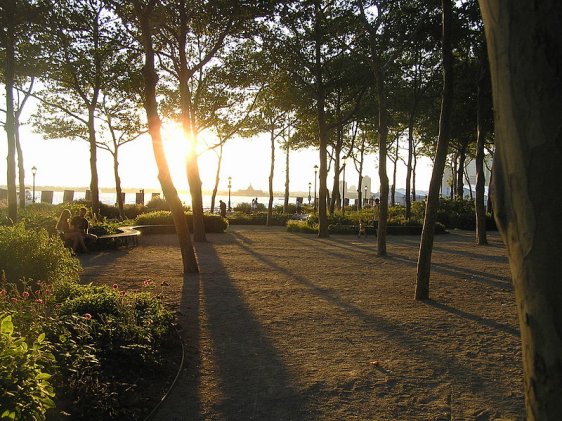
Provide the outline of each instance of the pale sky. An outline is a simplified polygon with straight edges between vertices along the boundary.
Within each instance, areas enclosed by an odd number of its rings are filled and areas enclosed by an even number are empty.
[[[89,144],[82,140],[46,140],[39,134],[33,133],[30,126],[22,126],[20,130],[26,174],[26,184],[32,186],[31,167],[37,167],[36,185],[88,187],[90,182],[89,155]],[[246,188],[251,184],[255,189],[268,190],[268,180],[270,168],[270,147],[268,135],[263,135],[252,139],[233,139],[226,144],[224,149],[219,190],[227,190],[227,177],[232,176],[232,191]],[[123,188],[160,189],[150,137],[146,136],[120,148],[120,174]],[[307,192],[309,181],[314,185],[314,165],[319,163],[318,150],[309,149],[301,151],[292,151],[290,155],[290,192]],[[184,161],[185,157],[185,148],[182,141],[172,139],[175,135],[168,130],[163,133],[171,171],[177,190],[187,190]],[[204,191],[213,189],[218,156],[213,151],[200,155],[199,164]],[[106,151],[98,149],[98,166],[99,186],[114,188],[113,166],[111,155]],[[284,151],[277,149],[276,154],[274,182],[274,191],[284,191],[285,173],[285,160]],[[431,173],[430,160],[418,163],[418,190],[427,190]],[[371,177],[374,192],[378,190],[377,160],[374,155],[366,158],[364,174]],[[5,132],[1,130],[0,154],[3,158],[0,165],[0,185],[6,185],[6,163],[7,149]],[[346,171],[347,186],[356,185],[358,174],[349,164]],[[405,187],[405,166],[399,162],[397,187]],[[392,167],[390,161],[387,165],[391,184]],[[332,174],[328,179],[328,187],[332,186]],[[22,123],[26,121],[24,116]]]

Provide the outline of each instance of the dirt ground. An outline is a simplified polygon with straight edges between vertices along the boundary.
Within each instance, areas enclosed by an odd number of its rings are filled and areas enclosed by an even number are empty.
[[[435,237],[429,301],[417,303],[413,298],[419,238],[415,236],[388,236],[388,257],[376,257],[376,239],[340,235],[321,240],[314,235],[285,233],[284,228],[233,226],[224,234],[209,234],[207,243],[195,244],[201,273],[182,276],[181,259],[175,235],[142,235],[138,247],[81,256],[85,282],[120,284],[120,288],[141,289],[144,280],[152,279],[159,293],[162,280],[170,285],[162,288],[165,302],[178,314],[186,349],[187,362],[173,391],[153,419],[167,421],[188,420],[524,420],[521,351],[515,305],[505,250],[496,232],[489,235],[490,246],[476,247],[472,233],[457,231]]]

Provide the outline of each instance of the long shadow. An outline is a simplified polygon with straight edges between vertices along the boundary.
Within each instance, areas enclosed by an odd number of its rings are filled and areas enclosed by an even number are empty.
[[[415,331],[404,329],[402,325],[392,322],[381,316],[367,313],[361,309],[354,305],[344,301],[329,291],[318,286],[308,279],[281,266],[269,258],[257,253],[242,243],[239,243],[239,247],[276,271],[285,274],[297,282],[309,288],[313,293],[354,317],[355,317],[370,325],[376,333],[384,335],[399,347],[412,354],[422,356],[428,361],[440,361],[442,367],[446,367],[451,371],[453,376],[460,375],[462,376],[470,371],[470,381],[476,385],[480,385],[484,383],[492,383],[492,380],[483,378],[469,367],[462,366],[451,356],[440,352],[436,352],[419,345],[424,342],[417,336]],[[487,325],[487,327],[498,328],[498,326],[491,326]]]
[[[462,268],[447,264],[447,265],[435,263],[432,262],[431,266],[431,270],[442,274],[462,279],[469,277],[471,281],[478,281],[499,289],[504,289],[510,291],[513,289],[511,278],[499,275],[491,274],[491,273]],[[413,267],[417,267],[417,261],[408,259],[398,255],[390,254],[386,256],[388,260],[393,260]]]
[[[357,247],[347,242],[343,244],[341,239],[336,239],[331,237],[326,239],[324,238],[321,239],[317,237],[311,238],[309,239],[305,237],[296,237],[290,241],[308,246],[309,248],[311,244],[318,245],[322,245],[322,252],[327,255],[332,256],[337,258],[348,259],[349,255],[336,252],[331,249],[335,248],[354,253],[360,253],[362,257],[369,255],[376,258],[376,243],[371,243],[363,242],[362,244],[369,245],[373,248],[366,248],[365,246]]]
[[[470,320],[489,327],[496,330],[506,333],[518,338],[520,335],[520,330],[511,326],[500,323],[496,321],[472,314],[452,307],[446,304],[440,303],[433,300],[424,300],[423,303],[432,307],[449,313],[460,317],[465,319]]]
[[[260,324],[245,303],[216,252],[215,246],[210,243],[200,243],[196,245],[202,271],[199,275],[189,275],[185,277],[181,308],[186,309],[184,338],[189,347],[188,366],[182,377],[182,386],[177,388],[170,400],[182,402],[173,413],[173,404],[168,405],[159,412],[157,419],[180,420],[223,419],[227,420],[256,419],[286,420],[291,419],[313,419],[317,418],[307,401],[293,386],[293,380],[273,345],[266,337]],[[207,399],[201,400],[201,394],[207,392]],[[213,396],[211,404],[208,396]]]

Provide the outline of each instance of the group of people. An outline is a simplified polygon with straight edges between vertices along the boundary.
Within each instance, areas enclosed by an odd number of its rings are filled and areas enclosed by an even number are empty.
[[[258,199],[257,197],[254,199],[252,199],[251,206],[251,212],[253,213],[257,211],[258,207]]]
[[[56,228],[65,243],[68,241],[71,245],[72,251],[76,254],[80,249],[87,254],[89,251],[86,245],[86,240],[97,240],[97,236],[88,233],[89,226],[89,222],[86,218],[88,208],[82,207],[77,215],[73,217],[69,209],[64,209],[59,217]]]

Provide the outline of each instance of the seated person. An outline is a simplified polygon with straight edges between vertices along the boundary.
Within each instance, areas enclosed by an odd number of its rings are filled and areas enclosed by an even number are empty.
[[[70,225],[74,230],[79,232],[84,240],[87,239],[95,241],[97,240],[97,236],[92,234],[88,233],[89,226],[89,222],[85,217],[87,213],[87,208],[83,207],[79,209],[79,214],[71,219]]]
[[[56,225],[56,230],[60,233],[61,239],[66,243],[68,240],[71,244],[72,252],[76,253],[79,245],[86,253],[88,250],[85,244],[83,234],[73,228],[70,223],[71,213],[69,209],[64,209],[61,214]]]

